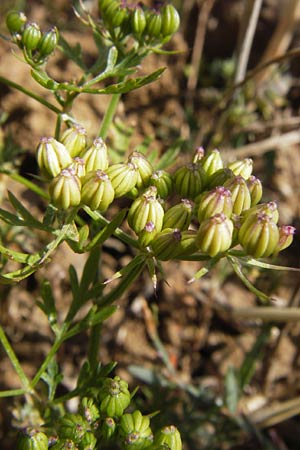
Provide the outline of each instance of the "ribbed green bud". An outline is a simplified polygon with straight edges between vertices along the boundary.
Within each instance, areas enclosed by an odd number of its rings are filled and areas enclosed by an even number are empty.
[[[295,227],[287,225],[285,225],[279,227],[279,240],[275,253],[279,252],[285,249],[291,245],[293,241],[293,237],[295,233],[296,229]]]
[[[178,29],[180,25],[180,17],[177,10],[176,9],[173,5],[169,4],[168,4],[164,6],[163,7],[161,11],[161,32],[164,37],[166,37],[174,34]]]
[[[98,170],[87,173],[82,180],[81,198],[81,202],[85,205],[89,206],[93,210],[106,211],[110,204],[113,202],[115,193],[111,182],[108,176],[105,172]]]
[[[36,23],[30,22],[31,23],[27,23],[22,34],[22,42],[25,48],[30,51],[35,50],[38,46],[39,42],[41,38],[41,32],[39,27]]]
[[[133,202],[129,210],[127,218],[129,226],[138,234],[143,231],[145,227],[148,222],[152,222],[155,226],[156,230],[159,232],[162,228],[164,214],[164,210],[159,201],[156,197],[157,193],[157,189],[153,186],[151,186],[139,197]]]
[[[244,211],[250,208],[251,204],[251,196],[246,182],[244,178],[240,175],[231,178],[224,183],[224,187],[225,187],[231,191],[233,206],[233,213],[240,215]]]
[[[89,424],[93,424],[95,422],[99,419],[100,415],[99,411],[92,398],[84,397],[82,400],[80,410],[85,418]]]
[[[230,218],[233,208],[233,204],[231,196],[231,192],[223,186],[218,186],[212,190],[205,192],[200,195],[199,201],[198,212],[197,216],[200,223],[204,220],[215,215],[219,213],[223,213]]]
[[[259,204],[254,206],[251,208],[244,211],[242,215],[242,221],[243,221],[251,215],[261,213],[263,213],[270,217],[270,218],[276,225],[279,219],[279,214],[278,210],[277,203],[273,201],[271,201],[271,202]]]
[[[126,450],[142,450],[146,448],[152,444],[153,440],[153,436],[152,431],[150,427],[150,421],[149,417],[142,415],[140,411],[136,410],[131,414],[125,414],[121,417],[120,422],[120,433],[122,440],[123,448]]]
[[[196,243],[198,248],[201,252],[205,253],[212,257],[224,252],[230,248],[232,243],[233,223],[225,214],[221,213],[207,219],[203,222],[201,224],[197,234],[197,239]]]
[[[11,34],[20,33],[21,33],[27,20],[27,18],[23,12],[17,11],[12,10],[7,13],[6,19],[6,23],[7,27]]]
[[[146,16],[144,11],[142,7],[140,6],[135,6],[131,16],[131,25],[133,34],[139,37],[141,36],[144,31],[146,27]]]
[[[159,37],[161,32],[162,18],[160,12],[155,10],[153,10],[147,13],[146,16],[146,32],[147,34],[151,39]]]
[[[116,376],[114,379],[108,378],[104,379],[104,383],[99,396],[100,402],[100,411],[108,416],[113,418],[122,416],[123,412],[129,406],[131,398],[130,393],[128,389],[128,383]]]
[[[93,450],[95,449],[97,444],[97,440],[95,436],[92,431],[87,431],[83,436],[79,444],[78,445],[78,450]]]
[[[94,139],[93,144],[86,150],[85,150],[80,154],[85,163],[86,171],[87,173],[91,171],[98,170],[103,170],[105,171],[108,167],[109,163],[108,158],[107,146],[102,138],[98,137],[99,138]]]
[[[246,181],[251,176],[253,168],[253,160],[249,158],[247,158],[240,161],[235,161],[229,164],[228,163],[228,168],[231,169],[236,176],[242,176]]]
[[[250,255],[256,258],[267,257],[271,255],[276,251],[279,241],[279,230],[275,222],[267,214],[258,212],[258,213],[249,215],[244,222],[243,222],[239,231],[238,238],[241,245],[249,256]]]
[[[109,417],[106,417],[102,423],[100,429],[101,437],[104,441],[108,441],[113,438],[114,435],[116,430],[116,423],[113,418]]]
[[[182,237],[182,232],[178,229],[164,229],[156,235],[155,239],[151,242],[151,247],[155,256],[158,260],[165,261],[175,258],[178,254],[178,250]]]
[[[133,164],[137,167],[138,175],[136,186],[138,189],[142,189],[146,188],[149,184],[151,176],[153,172],[153,168],[151,164],[145,157],[142,153],[135,151],[129,156],[128,161],[129,162]]]
[[[147,222],[144,228],[139,234],[139,240],[141,247],[147,247],[157,234],[158,231],[157,230],[155,225],[152,221],[148,221],[150,222]]]
[[[210,176],[209,176],[207,185],[208,189],[212,189],[215,187],[224,185],[225,182],[234,176],[233,172],[230,169],[226,168],[222,168],[224,169],[220,169],[215,172]]]
[[[48,448],[48,437],[42,432],[35,430],[26,430],[26,431],[19,435],[19,437],[17,443],[17,450],[47,450]]]
[[[158,170],[154,172],[153,173],[150,179],[150,184],[156,187],[158,196],[162,198],[162,199],[166,199],[168,196],[172,194],[173,190],[173,179],[171,175],[167,172],[163,170]]]
[[[108,167],[106,171],[112,183],[115,193],[115,198],[125,195],[129,192],[135,187],[138,177],[138,172],[137,168],[134,164],[130,163],[117,163],[119,164],[114,164]]]
[[[80,178],[84,176],[85,176],[86,172],[84,160],[83,159],[79,157],[75,157],[73,160],[73,162],[67,167],[69,168],[73,170],[74,170],[75,174]]]
[[[213,174],[222,169],[223,169],[223,162],[219,150],[215,149],[214,149],[205,156],[201,162],[202,166],[207,174],[208,178],[209,176],[208,182],[209,184]],[[219,184],[220,185],[223,183]]]
[[[163,224],[163,228],[176,228],[182,230],[187,230],[191,222],[192,217],[193,205],[191,201],[187,199],[182,199],[180,203],[172,207],[167,210],[164,216]]]
[[[69,439],[59,439],[59,443],[58,441],[54,446],[49,447],[52,449],[50,450],[78,450],[78,446],[77,445],[73,440]]]
[[[126,19],[127,13],[127,8],[122,6],[119,1],[117,1],[111,0],[110,5],[106,6],[104,10],[102,8],[102,13],[104,21],[109,28],[115,28],[121,26],[122,22]]]
[[[177,192],[181,197],[186,198],[193,199],[203,191],[207,181],[207,176],[203,168],[198,164],[190,163],[180,168],[175,172],[174,177],[175,188]]]
[[[52,203],[58,208],[65,209],[75,206],[79,205],[81,200],[81,183],[79,178],[73,169],[67,169],[62,170],[51,182],[49,186],[49,191]]]
[[[252,175],[248,178],[247,183],[247,184],[251,197],[251,206],[254,206],[258,204],[261,199],[263,194],[263,190],[261,181],[256,177]]]
[[[84,150],[86,146],[86,131],[84,127],[78,124],[76,124],[65,130],[61,137],[61,141],[66,147],[72,157],[73,158],[80,155]]]
[[[176,247],[176,252],[174,258],[178,258],[191,255],[197,252],[198,249],[196,244],[196,240],[197,234],[195,231],[191,230],[184,230],[182,231],[181,232],[181,238]]]
[[[156,433],[154,439],[154,444],[159,445],[165,444],[171,450],[182,450],[182,443],[180,434],[178,430],[175,426],[172,425],[170,426],[165,427]]]
[[[58,30],[55,26],[53,28],[43,34],[38,44],[38,50],[41,57],[46,57],[53,53],[56,47],[57,47],[59,35]]]
[[[58,175],[61,171],[72,163],[72,159],[69,153],[63,144],[52,138],[44,137],[40,139],[40,142],[37,148],[37,159],[38,165],[42,173],[47,177],[52,178]]]
[[[98,0],[98,6],[101,13],[103,13],[111,4],[112,3],[117,3],[117,1],[115,0]]]
[[[89,424],[80,414],[74,414],[68,413],[59,421],[59,438],[65,439],[69,439],[73,441],[77,444],[81,442],[85,434],[89,429]]]

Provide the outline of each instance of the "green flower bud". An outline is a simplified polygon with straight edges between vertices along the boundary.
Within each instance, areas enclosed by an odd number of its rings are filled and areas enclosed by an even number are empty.
[[[53,138],[42,137],[37,149],[37,159],[38,165],[43,174],[48,178],[52,178],[58,175],[61,171],[72,163],[72,159],[64,145]]]
[[[81,198],[81,202],[85,205],[89,206],[93,210],[106,211],[110,204],[113,202],[115,193],[111,182],[108,176],[105,172],[98,170],[86,174],[82,180]]]
[[[130,393],[128,389],[128,383],[116,376],[114,379],[108,378],[104,379],[104,383],[99,395],[100,401],[100,411],[110,417],[121,417],[125,409],[129,406],[131,398]]]
[[[153,440],[153,436],[152,431],[150,427],[150,421],[149,417],[142,415],[140,411],[136,410],[131,414],[125,414],[121,417],[120,422],[120,433],[122,440],[123,446],[125,450],[142,450],[147,447],[151,445]]]
[[[108,160],[108,156],[107,147],[103,139],[99,137],[94,140],[92,146],[82,152],[81,156],[85,163],[86,171],[87,173],[91,171],[98,170],[106,170],[109,164]]]
[[[115,198],[120,197],[126,194],[132,190],[135,186],[138,178],[138,172],[137,168],[134,164],[130,163],[117,163],[119,164],[114,164],[108,167],[106,171],[112,183],[115,193]]]
[[[219,213],[223,213],[230,218],[233,208],[233,204],[231,196],[231,192],[223,186],[219,186],[210,191],[208,191],[201,194],[199,198],[198,214],[198,218],[199,222],[200,222]]]
[[[275,253],[279,252],[285,249],[291,245],[292,244],[294,233],[295,235],[296,228],[292,226],[285,225],[279,227],[279,240]]]
[[[251,176],[253,168],[253,163],[252,159],[248,158],[245,159],[241,161],[235,161],[229,164],[228,163],[228,168],[231,169],[236,176],[242,176],[246,181]]]
[[[279,214],[278,210],[277,203],[273,201],[271,201],[271,202],[259,204],[254,206],[251,208],[244,211],[242,215],[242,219],[243,221],[251,215],[259,213],[263,213],[270,217],[270,218],[276,225],[279,219]]]
[[[151,176],[153,172],[153,168],[150,162],[146,159],[142,153],[135,151],[129,156],[128,161],[128,162],[133,164],[137,167],[138,175],[136,186],[138,189],[142,189],[148,186],[150,181]]]
[[[163,428],[159,432],[155,434],[154,441],[155,445],[160,445],[165,444],[171,450],[182,450],[182,443],[180,434],[178,430],[175,426],[171,425]]]
[[[158,170],[154,172],[153,173],[150,179],[150,184],[156,187],[158,196],[162,198],[162,199],[166,199],[173,191],[173,179],[171,175],[167,172],[163,170]]]
[[[249,215],[244,222],[243,222],[239,231],[238,238],[241,245],[249,256],[250,255],[256,258],[267,257],[271,255],[276,251],[279,241],[279,231],[275,222],[267,214],[258,212],[258,213]]]
[[[49,191],[52,202],[57,208],[66,209],[75,206],[79,205],[81,200],[81,183],[79,177],[75,173],[74,169],[63,169],[51,182],[49,186]]]
[[[172,35],[178,30],[180,23],[180,17],[176,9],[173,5],[169,4],[168,4],[164,6],[163,7],[161,11],[161,32],[164,37],[166,37]]]
[[[75,174],[80,178],[84,176],[86,172],[84,160],[83,159],[79,157],[75,157],[73,160],[73,162],[67,167],[69,168],[73,170],[74,170]]]
[[[53,27],[53,28],[43,34],[38,44],[38,50],[41,57],[46,57],[53,53],[58,43],[58,41],[59,35],[57,27]]]
[[[106,24],[109,28],[116,28],[121,26],[122,22],[126,19],[127,13],[127,8],[120,4],[120,2],[111,0],[110,5],[109,5],[103,9],[102,7],[102,11],[103,19]]]
[[[161,231],[162,227],[164,214],[164,210],[159,201],[156,197],[157,191],[155,187],[151,186],[139,197],[133,202],[129,210],[127,218],[128,223],[131,228],[138,234],[143,230],[148,222],[153,222],[157,231]]]
[[[7,13],[6,19],[6,23],[7,27],[11,34],[20,33],[21,33],[27,20],[27,18],[23,12],[16,11],[12,10]]]
[[[31,51],[35,50],[38,46],[39,42],[41,38],[41,32],[39,27],[36,23],[30,22],[31,23],[27,23],[24,29],[22,36],[22,42],[24,46],[27,50]]]
[[[66,147],[72,157],[73,158],[80,155],[81,151],[82,153],[85,148],[86,144],[86,132],[85,128],[78,124],[76,124],[65,130],[61,138],[61,141]]]
[[[74,443],[79,444],[83,438],[85,434],[89,429],[89,424],[81,415],[68,413],[60,420],[59,427],[59,438],[72,440]]]
[[[100,416],[99,410],[98,409],[94,402],[94,400],[90,398],[84,397],[81,404],[80,410],[85,418],[89,424],[92,424],[98,420]]]
[[[42,432],[35,430],[26,430],[26,431],[19,435],[19,437],[17,443],[17,450],[47,450],[48,448],[48,437]]]
[[[228,250],[231,246],[232,242],[233,226],[233,222],[229,219],[222,213],[221,213],[207,219],[203,222],[201,224],[197,234],[197,240],[196,242],[197,246],[201,252],[206,253],[211,257],[213,257]]]
[[[197,234],[195,231],[191,230],[184,230],[182,231],[181,232],[181,238],[176,247],[176,252],[174,258],[178,258],[191,255],[197,252],[198,249],[196,244],[196,240]]]
[[[203,168],[198,164],[191,163],[184,166],[180,168],[175,172],[174,176],[175,188],[178,194],[185,198],[193,199],[202,192],[206,184],[207,178],[206,174]]]
[[[224,187],[225,187],[231,191],[233,206],[233,213],[240,215],[244,211],[250,208],[251,204],[251,196],[248,187],[244,178],[240,175],[231,178],[224,183]]]
[[[193,163],[197,163],[203,160],[205,153],[204,149],[201,145],[200,147],[197,147],[194,153],[193,159],[192,161]]]
[[[210,176],[209,176],[207,185],[208,189],[212,189],[218,186],[222,186],[225,182],[234,176],[233,172],[230,169],[226,168],[222,168],[224,169],[220,169],[215,172]]]
[[[116,0],[98,0],[98,6],[101,13],[103,13],[111,4],[112,3],[117,3]]]
[[[149,38],[152,39],[159,38],[161,32],[162,18],[160,12],[155,10],[151,10],[146,16],[146,32]]]
[[[144,228],[139,234],[139,240],[141,247],[147,247],[157,234],[157,230],[155,225],[152,221],[148,221],[150,222],[147,222]]]
[[[116,423],[113,418],[109,417],[106,417],[102,423],[101,426],[100,431],[101,437],[104,441],[108,441],[114,437],[116,430]]]
[[[219,150],[215,149],[214,149],[205,156],[201,162],[202,166],[209,177],[208,182],[209,184],[213,174],[222,169],[223,169],[223,162]],[[220,185],[224,183],[220,183],[219,185]]]
[[[262,197],[263,191],[262,184],[260,180],[253,175],[252,175],[248,178],[247,183],[247,184],[251,197],[251,206],[256,206],[254,205],[258,204]]]
[[[133,34],[139,37],[141,36],[144,31],[146,27],[146,16],[144,11],[142,7],[138,6],[135,6],[131,16],[131,25]]]
[[[174,206],[167,210],[164,216],[163,224],[163,228],[176,228],[182,230],[187,230],[191,222],[192,217],[192,213],[193,207],[192,202],[186,199],[182,199],[180,204]]]
[[[182,232],[178,229],[164,229],[156,235],[154,240],[151,243],[151,247],[153,251],[155,257],[159,260],[163,261],[167,261],[171,259],[176,257],[178,253],[178,249],[182,238]]]
[[[78,447],[74,441],[70,439],[59,439],[59,442],[57,443],[53,446],[51,446],[51,450],[78,450]]]
[[[78,449],[81,450],[93,450],[95,449],[97,444],[97,440],[95,436],[91,431],[87,431],[83,436],[79,444],[78,445]]]

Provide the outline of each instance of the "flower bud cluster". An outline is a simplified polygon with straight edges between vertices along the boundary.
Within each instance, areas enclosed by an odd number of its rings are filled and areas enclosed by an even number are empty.
[[[6,25],[12,36],[13,40],[23,52],[25,58],[31,65],[36,66],[43,64],[46,60],[54,51],[58,43],[59,34],[57,28],[53,27],[49,30],[43,33],[37,23],[28,21],[27,18],[23,12],[13,10],[8,12],[6,19]]]
[[[169,3],[155,8],[150,8],[140,2],[136,5],[131,2],[124,0],[98,0],[100,18],[108,31],[112,40],[116,39],[121,40],[130,37],[135,39],[141,45],[154,45],[167,42],[178,29],[180,24],[180,20],[179,15],[175,7]]]
[[[92,450],[103,447],[118,448],[125,450],[138,450],[164,448],[171,450],[182,450],[181,438],[178,429],[172,425],[165,427],[154,433],[151,427],[151,416],[144,415],[138,410],[134,410],[129,413],[125,411],[130,405],[132,395],[129,391],[127,382],[116,375],[113,379],[108,377],[99,380],[98,389],[94,389],[90,397],[82,398],[78,411],[74,413],[67,413],[58,420],[55,429],[51,431],[51,437],[49,441],[53,450],[73,449],[82,450]],[[35,449],[44,450],[48,449],[48,438],[45,432],[30,429],[21,434],[18,441],[17,450],[24,450]]]
[[[199,252],[213,258],[240,244],[246,254],[256,258],[272,256],[291,244],[293,238],[294,228],[290,226],[278,226],[279,214],[276,202],[260,203],[263,192],[261,181],[252,174],[253,163],[249,158],[231,163],[225,167],[219,151],[215,150],[205,155],[203,148],[197,148],[191,162],[180,167],[172,174],[163,170],[154,171],[152,165],[142,153],[135,151],[123,162],[110,164],[107,147],[102,138],[97,138],[89,146],[85,129],[79,125],[73,125],[62,134],[59,142],[53,138],[42,138],[37,149],[37,160],[43,175],[50,180],[49,191],[52,203],[59,209],[87,206],[94,210],[105,212],[115,199],[126,196],[131,202],[127,217],[128,225],[137,236],[140,247],[161,260],[184,257]]]

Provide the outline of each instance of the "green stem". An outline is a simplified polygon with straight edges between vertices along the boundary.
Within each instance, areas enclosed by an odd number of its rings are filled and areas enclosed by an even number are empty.
[[[0,340],[6,353],[10,360],[21,382],[24,389],[24,390],[28,391],[30,384],[29,380],[25,374],[14,351],[11,346],[9,342],[1,325],[0,326]]]
[[[108,107],[106,111],[99,131],[99,135],[102,139],[106,138],[108,134],[109,128],[113,120],[119,101],[121,97],[121,94],[113,94]]]
[[[51,360],[55,355],[63,342],[63,337],[65,329],[65,327],[63,327],[61,334],[60,332],[60,337],[56,339],[54,343],[47,356],[40,367],[30,384],[30,387],[33,389],[39,381],[41,377],[47,368]]]
[[[56,122],[55,133],[55,139],[58,140],[59,140],[60,134],[61,125],[62,121],[62,115],[60,114],[58,114]]]
[[[23,395],[27,392],[26,391],[25,389],[11,389],[13,390],[8,390],[0,391],[0,398],[9,397],[13,397],[21,395]]]
[[[7,171],[1,171],[1,173],[6,173],[12,179],[22,184],[28,188],[30,190],[46,200],[49,200],[49,195],[44,190],[39,187],[34,183],[22,176],[16,173],[12,173]]]
[[[88,360],[90,364],[91,371],[93,371],[96,367],[98,363],[98,353],[100,345],[100,341],[102,328],[102,324],[100,323],[92,327],[89,343],[88,356]]]
[[[29,90],[22,86],[10,80],[5,77],[0,76],[0,82],[20,91],[21,92],[30,97],[42,104],[50,110],[57,114],[60,114],[61,112],[56,106],[51,103],[50,103],[43,98]]]

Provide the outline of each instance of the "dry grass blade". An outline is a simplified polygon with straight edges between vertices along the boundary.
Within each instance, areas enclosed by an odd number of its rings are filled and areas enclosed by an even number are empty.
[[[300,413],[300,398],[296,398],[291,400],[290,400],[276,404],[270,405],[259,409],[248,415],[248,419],[257,426],[261,428],[273,426],[296,415]]]

